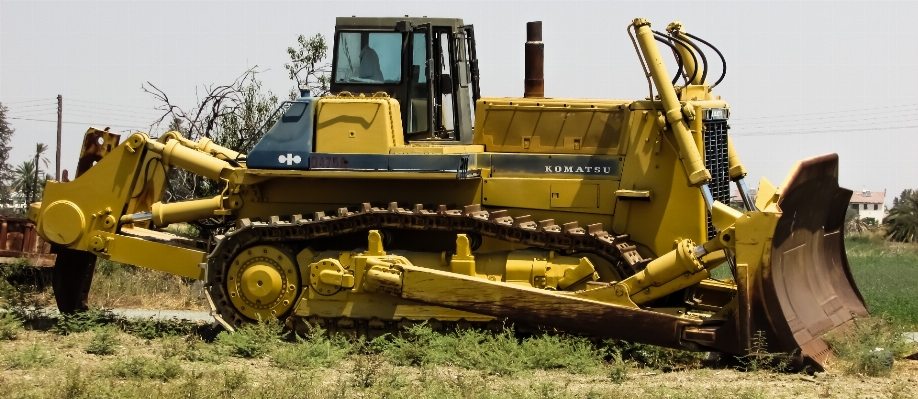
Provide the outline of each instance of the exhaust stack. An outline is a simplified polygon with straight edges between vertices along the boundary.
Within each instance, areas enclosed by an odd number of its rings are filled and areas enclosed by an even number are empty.
[[[525,68],[524,97],[531,98],[544,98],[544,44],[542,41],[542,21],[527,22],[527,41],[525,44]]]

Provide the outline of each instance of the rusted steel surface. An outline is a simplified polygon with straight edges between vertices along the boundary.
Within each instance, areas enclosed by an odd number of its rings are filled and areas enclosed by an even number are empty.
[[[542,25],[541,21],[527,22],[527,41],[525,44],[525,70],[524,97],[544,98],[544,44],[542,41]]]
[[[852,191],[838,187],[838,158],[835,153],[802,161],[799,168],[793,171],[788,183],[782,190],[778,204],[783,213],[774,234],[770,273],[762,275],[763,294],[760,299],[774,325],[781,347],[799,347],[804,358],[821,364],[832,354],[822,335],[849,322],[854,317],[867,317],[868,313],[863,299],[854,282],[844,250],[843,222]]]
[[[91,129],[84,137],[84,141],[74,179],[78,177],[115,148],[120,143],[120,135],[119,135],[96,129]]]
[[[27,258],[31,266],[46,267],[54,266],[56,255],[52,253],[50,244],[46,242],[37,234],[34,223],[27,219],[22,218],[0,217],[0,264],[7,264],[16,262],[21,258]]]

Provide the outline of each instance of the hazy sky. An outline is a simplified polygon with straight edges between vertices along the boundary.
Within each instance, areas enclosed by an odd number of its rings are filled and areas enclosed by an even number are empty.
[[[716,45],[728,59],[728,75],[714,91],[731,104],[731,135],[749,172],[750,187],[763,175],[778,185],[797,159],[830,152],[840,153],[842,185],[851,189],[888,190],[887,204],[905,188],[918,188],[918,41],[913,26],[918,4],[906,2],[573,2],[424,1],[332,2],[13,2],[0,0],[0,102],[9,107],[15,132],[11,161],[14,165],[28,159],[38,141],[51,145],[52,174],[56,125],[52,122],[56,117],[56,95],[64,96],[64,116],[62,169],[74,169],[83,134],[89,126],[111,126],[113,131],[145,130],[159,116],[154,99],[139,88],[148,80],[162,89],[178,104],[192,107],[201,84],[229,83],[248,68],[258,65],[264,87],[283,97],[292,86],[282,65],[287,61],[286,47],[295,45],[297,35],[332,34],[336,16],[416,16],[459,17],[476,28],[483,96],[521,96],[523,87],[523,47],[526,21],[542,20],[546,50],[545,84],[548,97],[618,98],[639,99],[647,96],[647,85],[625,28],[634,17],[648,18],[661,32],[672,20],[682,20],[686,30]]]

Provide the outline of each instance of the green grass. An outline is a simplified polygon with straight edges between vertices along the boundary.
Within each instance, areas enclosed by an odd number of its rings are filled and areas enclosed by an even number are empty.
[[[850,267],[856,283],[872,315],[883,316],[894,323],[901,324],[909,328],[918,328],[918,246],[912,244],[890,243],[879,237],[867,236],[855,236],[846,239],[846,249]]]
[[[38,368],[49,366],[55,361],[55,355],[42,346],[35,342],[33,344],[21,350],[4,354],[3,359],[3,367],[7,369],[17,369],[22,370]]]
[[[15,339],[22,328],[22,321],[17,318],[16,315],[11,312],[0,313],[0,340],[10,340]]]

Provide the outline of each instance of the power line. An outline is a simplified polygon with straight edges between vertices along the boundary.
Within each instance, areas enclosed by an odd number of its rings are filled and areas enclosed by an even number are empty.
[[[109,116],[98,117],[97,115],[93,115],[89,114],[70,111],[65,114],[70,115],[92,118],[103,120],[108,120],[120,122],[135,123],[151,124],[151,122],[138,119],[127,119],[108,117]]]
[[[56,103],[49,103],[51,102],[44,104],[34,104],[18,106],[14,106],[10,109],[13,110],[25,108],[39,107],[54,106],[56,107]]]
[[[0,101],[0,103],[2,103],[6,105],[11,104],[15,104],[28,103],[42,101],[51,101],[56,102],[56,99],[37,99],[35,100],[20,101],[10,102],[4,102]]]
[[[11,114],[22,117],[27,116],[32,116],[50,113],[54,113],[56,117],[56,110],[31,110],[33,111],[17,112],[10,112]]]
[[[68,124],[80,124],[90,126],[99,126],[122,127],[129,128],[148,127],[153,124],[143,126],[143,124],[129,125],[119,125],[99,123],[85,122],[69,122],[65,121],[61,123]],[[31,121],[44,122],[50,122],[57,123],[57,120],[42,120],[38,119],[18,118],[7,118],[10,119],[14,119]]]
[[[134,112],[127,110],[122,110],[112,109],[93,107],[84,106],[80,105],[69,104],[64,107],[66,108],[73,108],[90,110],[103,112],[107,114],[111,114],[125,116],[137,116],[141,114],[138,112]],[[147,111],[155,111],[153,108]]]
[[[918,106],[918,104],[904,104],[902,105],[888,106],[872,108],[863,108],[852,110],[847,110],[831,111],[811,113],[797,114],[791,114],[783,115],[783,117],[810,116],[808,115],[822,115],[838,113],[847,113],[864,111],[906,107]],[[741,118],[735,120],[735,121],[765,119],[772,118],[775,116],[765,116],[763,117]]]
[[[744,126],[753,125],[773,124],[796,123],[803,124],[824,123],[817,121],[827,120],[832,120],[840,122],[844,122],[850,118],[855,118],[863,116],[872,115],[895,113],[895,115],[889,116],[880,116],[872,119],[894,118],[900,115],[914,115],[918,114],[918,110],[911,111],[903,110],[894,110],[896,111],[874,112],[862,114],[855,114],[831,117],[807,118],[794,118],[773,117],[775,120],[762,120],[754,122],[743,122],[736,120],[730,121]],[[808,121],[815,121],[817,122],[806,122]],[[804,121],[802,123],[798,121]]]
[[[152,108],[144,107],[130,106],[126,105],[118,104],[105,103],[89,101],[73,99],[68,99],[69,102],[87,103],[90,104],[106,105],[118,107],[129,108],[146,109],[150,109]]]
[[[913,118],[872,122],[866,123],[860,121],[867,121],[875,119],[887,119],[885,118],[865,118],[859,120],[843,121],[846,122],[853,122],[851,123],[844,123],[833,125],[799,129],[793,128],[796,126],[758,127],[745,129],[741,126],[736,128],[731,127],[731,130],[756,131],[762,131],[784,129],[789,129],[795,131],[818,130],[826,130],[830,128],[846,128],[857,127],[861,125],[872,125],[896,123],[911,122],[918,121],[918,119]]]
[[[798,135],[809,134],[838,133],[873,131],[883,131],[914,128],[918,128],[918,125],[913,125],[909,126],[900,126],[882,127],[864,128],[842,129],[822,130],[800,131],[770,132],[772,133],[753,133],[749,134],[737,133],[731,134],[732,137],[743,137],[766,136]]]

